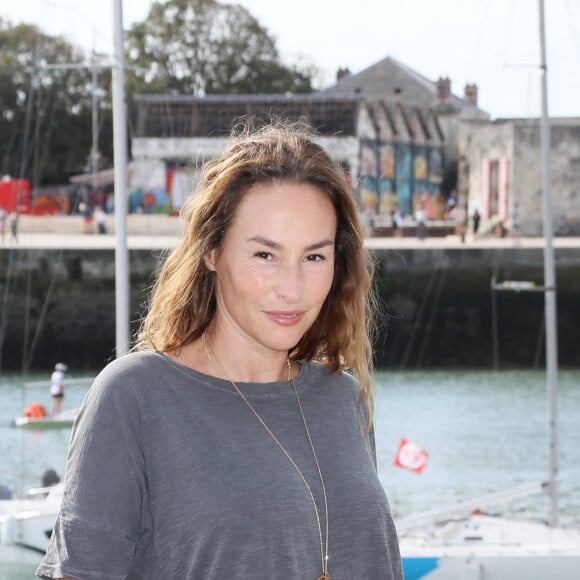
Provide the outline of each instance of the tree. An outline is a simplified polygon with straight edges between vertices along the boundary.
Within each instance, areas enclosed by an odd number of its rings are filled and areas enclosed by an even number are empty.
[[[157,92],[194,95],[299,92],[311,92],[314,71],[285,65],[281,61],[274,39],[245,8],[239,5],[221,3],[215,0],[168,0],[168,2],[154,2],[146,20],[133,26],[126,36],[127,64],[140,67],[132,84],[132,91],[151,93]]]
[[[85,60],[82,53],[60,37],[50,37],[32,25],[22,24],[13,27],[0,18],[0,174],[16,177],[23,176],[31,180],[33,187],[42,184],[59,184],[67,181],[68,176],[84,171],[91,145],[91,74],[88,68],[49,68],[49,65],[82,64]],[[103,102],[104,111],[110,110],[110,99]]]
[[[130,108],[133,95],[139,93],[185,94],[225,94],[311,92],[317,69],[286,65],[281,61],[274,39],[244,7],[211,0],[169,0],[154,2],[145,21],[134,25],[126,34],[127,75],[126,92]],[[0,18],[0,175],[23,176],[31,180],[33,186],[66,183],[70,175],[86,171],[92,140],[92,95],[95,89],[92,85],[90,66],[83,52],[60,37],[49,36],[33,25],[21,24],[14,26]],[[102,97],[99,101],[101,167],[112,167],[112,112],[109,69],[103,69],[99,75]],[[63,66],[72,63],[79,64],[75,69]]]

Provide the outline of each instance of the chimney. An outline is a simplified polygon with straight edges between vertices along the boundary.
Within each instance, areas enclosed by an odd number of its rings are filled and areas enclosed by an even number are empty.
[[[440,103],[444,103],[448,101],[451,94],[451,80],[447,77],[440,77],[437,81],[437,98]]]
[[[466,84],[464,90],[464,98],[470,105],[477,106],[478,102],[478,88],[476,84]]]
[[[340,67],[337,71],[336,74],[336,80],[337,82],[341,80],[341,79],[350,75],[351,73],[349,69],[350,68],[345,67],[345,68]]]

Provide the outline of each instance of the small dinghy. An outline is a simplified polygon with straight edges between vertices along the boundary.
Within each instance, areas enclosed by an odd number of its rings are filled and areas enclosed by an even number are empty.
[[[30,403],[24,410],[22,416],[15,418],[14,422],[15,426],[20,428],[36,430],[55,429],[70,428],[74,422],[79,412],[78,408],[67,410],[57,415],[53,416],[47,415],[44,406],[38,403]]]

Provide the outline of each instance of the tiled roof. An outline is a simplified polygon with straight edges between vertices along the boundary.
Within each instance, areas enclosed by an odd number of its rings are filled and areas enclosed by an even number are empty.
[[[389,56],[358,73],[348,75],[342,78],[334,85],[321,92],[327,95],[359,95],[367,98],[394,99],[399,99],[406,104],[424,107],[434,107],[438,106],[437,97],[437,83],[429,80],[421,74],[395,59]],[[463,99],[452,94],[448,103],[458,109],[462,109],[470,105]]]

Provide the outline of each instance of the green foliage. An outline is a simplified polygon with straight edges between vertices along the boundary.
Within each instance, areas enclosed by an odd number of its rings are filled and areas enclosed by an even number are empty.
[[[210,94],[241,94],[303,92],[311,92],[314,71],[282,64],[275,40],[246,9],[239,5],[221,3],[214,0],[170,0],[154,3],[146,20],[130,29],[126,36],[127,63],[138,68],[133,83],[133,92],[205,95]]]
[[[99,68],[97,84],[93,86],[91,63],[80,50],[59,37],[49,36],[34,26],[26,24],[14,26],[0,18],[0,175],[29,178],[33,186],[66,183],[71,175],[84,172],[88,166],[92,142],[92,95],[97,91],[98,101],[100,169],[111,167],[113,162],[111,87],[111,70]],[[282,64],[274,39],[246,9],[236,4],[223,4],[214,0],[169,0],[154,2],[146,19],[132,27],[126,35],[126,89],[129,112],[133,112],[133,95],[138,93],[173,94],[228,94],[312,92],[312,80],[317,74],[315,67],[303,68]]]
[[[85,59],[79,49],[72,46],[61,37],[52,37],[43,33],[34,26],[23,24],[12,27],[0,18],[0,174],[16,177],[25,176],[34,185],[66,182],[70,175],[83,172],[91,146],[91,72],[83,64]],[[102,102],[101,107],[110,110],[110,106]]]

